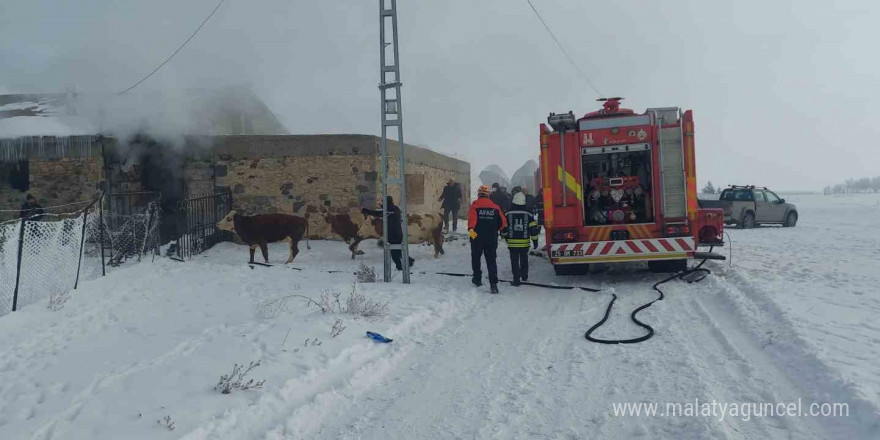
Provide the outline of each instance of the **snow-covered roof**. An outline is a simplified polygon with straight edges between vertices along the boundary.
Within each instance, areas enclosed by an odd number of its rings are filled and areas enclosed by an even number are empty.
[[[69,106],[65,95],[53,94],[43,95],[0,95],[0,138],[14,138],[26,136],[66,136],[96,134],[97,130],[85,117],[76,116]]]
[[[192,135],[231,135],[244,134],[273,135],[290,134],[271,111],[248,87],[229,87],[220,89],[194,89],[113,96],[82,94],[14,94],[0,95],[0,140],[29,136],[65,136],[106,134],[115,135],[129,135],[138,131]]]

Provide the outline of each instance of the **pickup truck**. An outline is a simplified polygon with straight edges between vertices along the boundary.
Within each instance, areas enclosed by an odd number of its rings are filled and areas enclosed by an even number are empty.
[[[786,227],[794,227],[798,220],[798,213],[795,206],[766,188],[759,188],[752,186],[731,186],[721,192],[719,200],[698,200],[699,208],[721,208],[724,213],[724,223],[737,225],[743,228],[751,228],[763,224],[780,224]]]

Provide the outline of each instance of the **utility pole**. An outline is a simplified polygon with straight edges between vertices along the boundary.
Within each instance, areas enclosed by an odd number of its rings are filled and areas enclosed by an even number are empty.
[[[380,64],[381,120],[382,188],[384,263],[384,282],[390,282],[392,278],[392,269],[390,251],[399,246],[402,254],[403,283],[410,284],[408,245],[408,223],[405,173],[406,157],[403,135],[402,121],[401,88],[399,65],[398,36],[396,0],[379,0],[380,10]],[[403,238],[400,245],[390,245],[388,241],[388,218],[387,201],[389,183],[400,185],[400,198],[397,202],[401,213]],[[389,175],[388,148],[388,128],[397,126],[397,140],[400,150],[398,155],[399,163],[396,175]],[[385,38],[387,29],[391,31],[392,37],[390,42]]]

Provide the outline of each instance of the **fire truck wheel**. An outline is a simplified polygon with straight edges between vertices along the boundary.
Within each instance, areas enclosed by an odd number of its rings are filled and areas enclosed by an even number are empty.
[[[687,270],[687,259],[681,259],[677,260],[663,260],[649,261],[648,264],[649,270],[654,273],[670,273],[681,272]]]
[[[795,227],[798,219],[798,216],[796,212],[791,212],[786,216],[786,220],[784,224],[785,227]]]
[[[755,218],[753,213],[749,212],[748,212],[743,215],[743,219],[741,223],[743,229],[750,229],[755,227]]]

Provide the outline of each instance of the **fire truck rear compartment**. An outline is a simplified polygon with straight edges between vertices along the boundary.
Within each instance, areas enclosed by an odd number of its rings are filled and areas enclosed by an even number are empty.
[[[612,151],[606,147],[587,147],[582,150],[582,169],[584,197],[584,217],[586,226],[622,225],[654,222],[652,199],[651,151],[648,144],[622,145]]]

